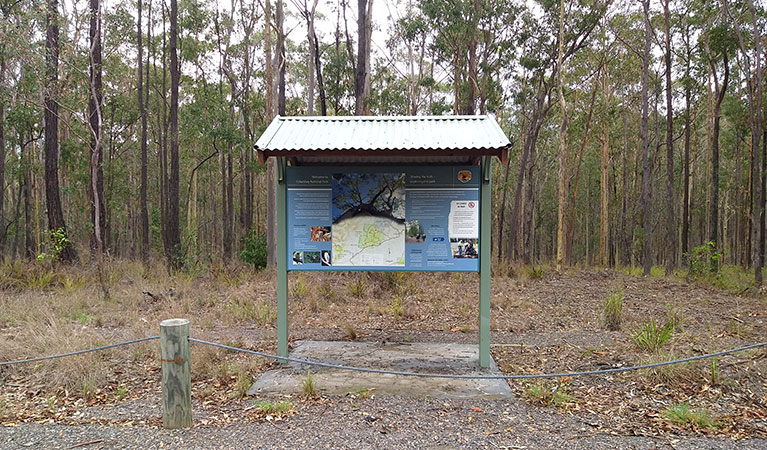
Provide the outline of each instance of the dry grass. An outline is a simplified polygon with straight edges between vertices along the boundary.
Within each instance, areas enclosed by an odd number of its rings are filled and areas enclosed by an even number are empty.
[[[0,267],[0,360],[51,354],[157,334],[160,320],[181,316],[190,320],[194,337],[273,352],[276,303],[274,272],[254,273],[249,266],[213,267],[205,272],[168,274],[160,262],[146,267],[134,262],[109,261],[108,280],[112,298],[103,302],[93,267],[47,267],[32,263],[17,263]],[[544,357],[518,349],[496,360],[504,367],[513,359],[512,372],[558,371],[564,367],[602,367],[595,364],[637,363],[649,357],[631,344],[631,332],[653,317],[683,325],[683,333],[675,332],[672,347],[680,357],[699,352],[700,348],[721,349],[764,334],[762,299],[739,297],[735,303],[731,295],[659,279],[643,279],[608,271],[574,270],[563,275],[524,266],[514,266],[512,279],[500,275],[493,278],[491,305],[494,344],[503,333],[523,333],[524,343],[549,352]],[[449,331],[476,332],[478,277],[475,273],[400,274],[396,273],[291,273],[291,283],[300,280],[289,303],[290,328],[299,339],[314,335],[364,339],[394,330],[407,341],[421,339],[421,333],[443,333],[448,341],[473,338]],[[125,384],[129,397],[145,386],[158,386],[159,376],[156,341],[122,348],[9,369],[0,373],[0,384],[7,382],[39,387],[43,400],[61,387],[81,398],[97,396],[99,391],[109,393],[112,399],[119,398],[118,386]],[[195,344],[191,351],[194,396],[212,401],[238,401],[264,366],[263,360]],[[669,367],[625,377],[626,383],[657,384],[684,388],[689,395],[701,391],[701,384],[721,379],[733,384],[751,382],[725,363],[712,371],[707,364]],[[606,297],[617,291],[625,292],[621,332],[608,335],[615,346],[601,343],[593,355],[582,356],[582,348],[572,348],[572,358],[544,339],[552,331],[568,339],[589,334],[604,338],[600,314]],[[558,391],[534,385],[526,395],[533,399]],[[587,395],[580,384],[573,384],[567,393],[580,399]],[[654,354],[650,362],[671,358],[673,354]],[[761,381],[747,385],[759,393]],[[747,358],[763,355],[764,350],[741,356]],[[13,404],[0,392],[0,404]],[[558,398],[544,403],[570,403]],[[722,414],[723,408],[712,407],[713,414]],[[591,365],[580,365],[585,358]],[[134,377],[140,384],[129,384]]]

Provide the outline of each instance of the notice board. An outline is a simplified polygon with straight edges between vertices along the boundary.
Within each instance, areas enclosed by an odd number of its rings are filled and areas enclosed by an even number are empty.
[[[458,271],[475,272],[479,270],[479,226],[480,166],[461,166],[302,166],[286,168],[287,202],[288,270]]]

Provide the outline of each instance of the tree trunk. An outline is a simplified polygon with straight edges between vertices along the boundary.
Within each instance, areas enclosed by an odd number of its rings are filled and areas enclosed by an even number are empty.
[[[600,140],[601,146],[600,171],[600,263],[603,268],[609,266],[608,255],[608,179],[609,157],[609,133],[610,125],[609,121],[605,121],[602,128],[602,135]],[[610,97],[608,78],[608,65],[604,66],[604,75],[602,83],[602,92],[603,98],[609,109]]]
[[[105,220],[102,161],[103,133],[103,110],[102,87],[101,21],[100,0],[90,0],[90,70],[89,121],[91,136],[90,145],[91,149],[90,166],[90,186],[92,206],[91,212],[93,227],[93,249],[96,254],[98,275],[101,288],[105,300],[110,299],[109,290],[105,277],[103,252],[104,253]]]
[[[665,268],[667,274],[671,274],[676,264],[677,232],[675,215],[674,184],[673,120],[672,89],[671,73],[672,69],[671,54],[671,40],[669,0],[664,0],[663,5],[664,9],[665,51],[664,58],[666,68],[665,72],[666,90],[666,173],[667,177],[666,184],[666,261]]]
[[[314,60],[316,68],[317,84],[319,94],[320,106],[320,113],[323,117],[327,115],[327,109],[326,92],[324,87],[320,54],[319,51],[319,42],[312,22],[312,27],[313,37],[315,44],[314,48],[315,52]]]
[[[32,139],[25,141],[21,132],[18,132],[19,142],[22,142],[20,151],[21,165],[23,172],[23,181],[20,183],[23,185],[25,229],[24,230],[25,241],[24,249],[25,247],[24,256],[30,260],[34,260],[37,256],[38,252],[34,229],[34,223],[36,219],[34,218],[33,191],[34,176],[32,170],[32,155],[30,155],[30,150],[26,147],[34,145]]]
[[[644,16],[644,51],[642,57],[641,102],[640,136],[642,148],[642,164],[643,172],[641,202],[643,217],[643,276],[649,276],[652,268],[652,235],[651,200],[651,185],[652,169],[649,152],[648,119],[648,102],[649,66],[651,47],[651,32],[649,6],[649,0],[642,0]]]
[[[627,112],[628,106],[624,104],[623,119],[623,130],[624,140],[622,154],[622,192],[620,229],[620,246],[621,264],[628,267],[631,263],[631,241],[629,237],[629,233],[630,227],[628,226],[629,216],[628,212],[629,206],[628,149],[628,116]]]
[[[277,9],[276,13],[278,38],[278,62],[279,66],[278,77],[278,114],[282,116],[286,116],[286,97],[285,86],[286,81],[285,77],[287,60],[286,59],[284,23],[284,13],[283,0],[277,0]]]
[[[758,154],[759,135],[761,134],[764,119],[761,105],[763,100],[762,95],[761,37],[753,0],[747,0],[751,16],[755,51],[754,88],[749,90],[752,94],[752,117],[753,123],[752,130],[753,153]],[[765,236],[767,232],[765,228],[765,205],[767,198],[767,134],[765,134],[762,150],[762,165],[760,202],[758,214],[760,214],[759,245],[754,260],[756,284],[760,286],[763,282],[761,269],[764,264],[765,246]],[[758,162],[758,155],[754,160]],[[752,173],[756,172],[752,168]]]
[[[566,229],[565,258],[565,264],[570,266],[573,242],[575,218],[575,211],[579,189],[580,171],[582,164],[583,156],[588,140],[597,90],[599,83],[599,73],[595,78],[594,85],[592,90],[590,103],[579,152],[578,161],[576,166],[572,202],[573,207],[570,209],[569,222]]]
[[[177,46],[178,38],[178,13],[177,0],[171,0],[170,23],[170,47],[171,97],[169,117],[170,135],[170,171],[168,181],[168,210],[167,221],[168,241],[166,250],[169,266],[174,269],[180,269],[183,264],[183,254],[181,246],[179,222],[179,144],[178,111],[180,71]]]
[[[266,120],[269,124],[273,119],[276,113],[276,107],[274,91],[274,67],[272,62],[273,58],[271,47],[272,24],[271,5],[270,0],[265,0],[265,30],[264,34],[265,60],[266,110]],[[267,162],[266,178],[267,196],[267,221],[266,225],[267,233],[267,264],[272,267],[276,266],[276,217],[274,209],[276,204],[276,192],[274,172],[274,158],[270,158]]]
[[[316,34],[314,30],[314,17],[318,0],[314,0],[311,10],[307,9],[306,0],[304,0],[304,9],[303,13],[307,22],[307,40],[309,45],[308,52],[308,59],[307,70],[308,74],[307,93],[307,115],[312,116],[315,114],[314,102],[316,86],[317,63],[316,59],[318,54],[318,43],[316,39]]]
[[[159,150],[158,148],[160,176],[159,176],[161,233],[164,251],[167,259],[169,246],[168,241],[168,231],[167,227],[168,221],[168,183],[167,156],[168,150],[167,145],[168,141],[167,96],[167,88],[166,83],[167,79],[166,24],[167,11],[165,2],[161,3],[163,31],[162,36],[162,80],[161,84],[162,90],[162,98],[158,98],[157,126]],[[154,66],[155,68],[155,79],[157,79],[156,69],[157,65],[155,60]],[[154,54],[154,45],[152,48]]]
[[[556,265],[557,271],[561,271],[565,260],[565,223],[564,219],[567,206],[567,177],[566,168],[567,156],[566,137],[568,122],[566,106],[563,92],[564,78],[564,70],[562,66],[563,57],[564,23],[564,0],[560,0],[560,13],[558,47],[558,80],[557,85],[561,116],[561,120],[559,132],[559,168],[557,229],[557,248]]]
[[[536,144],[539,132],[543,124],[546,115],[551,106],[549,99],[550,84],[539,79],[534,108],[531,113],[530,122],[524,139],[522,152],[517,171],[517,180],[513,198],[512,208],[509,223],[509,237],[507,244],[506,259],[510,262],[518,256],[517,249],[517,242],[520,223],[520,214],[522,203],[522,190],[524,186],[525,171],[527,168]]]
[[[690,212],[689,208],[690,204],[690,160],[691,112],[690,108],[691,102],[691,88],[689,84],[689,76],[691,52],[688,46],[687,53],[686,79],[685,86],[685,115],[684,144],[683,201],[681,247],[682,255],[687,255],[689,252],[689,226]]]
[[[141,258],[144,263],[148,262],[150,233],[149,228],[148,202],[147,200],[148,184],[147,107],[149,99],[149,63],[147,55],[146,72],[146,86],[144,86],[142,59],[143,51],[141,20],[142,12],[142,0],[138,0],[137,44],[138,54],[138,100],[139,108],[141,119],[141,149],[140,204]],[[147,35],[150,36],[151,20],[151,13],[150,11],[147,26]]]
[[[6,228],[4,212],[5,197],[5,177],[6,155],[5,112],[6,104],[5,106],[4,97],[0,95],[0,262],[4,260],[6,232]],[[0,48],[0,86],[5,84],[6,67],[5,50]]]
[[[368,60],[370,56],[369,33],[368,31],[370,19],[368,15],[368,2],[372,6],[373,0],[358,0],[358,16],[357,20],[358,30],[358,44],[357,59],[355,79],[355,115],[365,115],[367,107],[367,98],[366,94],[369,94],[369,64]]]
[[[508,189],[508,181],[510,170],[510,157],[504,169],[504,175],[502,189],[501,201],[499,206],[497,227],[498,237],[498,260],[499,262],[503,260],[503,235],[507,193]]]
[[[90,173],[91,177],[89,188],[89,196],[91,203],[91,217],[94,233],[91,237],[91,250],[99,254],[99,248],[103,251],[105,242],[106,214],[104,196],[103,161],[103,116],[101,31],[100,0],[90,0],[90,63],[89,108],[90,145],[92,165]]]
[[[45,169],[46,201],[49,230],[62,232],[66,239],[62,242],[63,247],[58,257],[61,261],[73,263],[76,259],[76,254],[72,245],[68,238],[68,234],[63,214],[60,197],[58,175],[59,147],[58,125],[59,109],[57,98],[58,93],[59,25],[58,0],[47,0],[46,63],[46,74],[44,94],[45,150]]]
[[[529,148],[529,155],[527,167],[527,174],[525,178],[525,189],[523,211],[522,236],[522,251],[521,249],[523,263],[530,264],[533,262],[533,246],[534,227],[533,220],[536,204],[534,171],[536,166],[536,149],[534,145]]]
[[[231,211],[229,208],[230,202],[228,197],[229,193],[228,178],[228,172],[227,168],[228,160],[226,154],[230,149],[221,152],[220,158],[222,195],[222,257],[224,264],[228,264],[231,258],[232,250],[232,236],[231,232],[232,228],[231,221]]]
[[[718,238],[719,224],[719,143],[721,109],[721,104],[728,86],[729,74],[729,69],[728,58],[725,52],[723,57],[724,71],[724,77],[721,85],[719,84],[716,70],[712,65],[712,72],[714,76],[715,84],[715,92],[716,96],[713,113],[712,147],[711,162],[712,169],[711,174],[712,193],[709,223],[709,242],[712,242],[715,250],[719,247],[720,243]],[[712,269],[718,267],[718,262],[713,257],[711,260]],[[754,149],[754,153],[758,154],[758,146]]]

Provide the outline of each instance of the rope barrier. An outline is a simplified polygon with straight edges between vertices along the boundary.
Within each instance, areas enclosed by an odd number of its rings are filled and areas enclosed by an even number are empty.
[[[767,346],[767,342],[761,342],[732,349],[668,361],[639,365],[587,371],[537,374],[521,374],[513,375],[483,374],[461,375],[453,374],[425,373],[357,367],[294,357],[285,357],[267,353],[235,347],[190,337],[189,341],[201,344],[276,360],[328,368],[366,373],[433,378],[456,379],[512,379],[521,380],[526,379],[571,377],[626,372],[684,363],[726,355]],[[107,345],[71,352],[26,359],[0,362],[0,366],[5,366],[68,357],[142,342],[159,339],[159,335],[141,338]]]
[[[727,350],[674,360],[641,365],[577,372],[571,372],[523,375],[484,375],[480,374],[470,375],[441,374],[437,373],[424,373],[390,370],[357,367],[330,363],[300,358],[286,357],[215,343],[189,337],[189,341],[220,348],[287,362],[291,362],[329,368],[367,373],[408,376],[428,378],[463,379],[517,379],[558,378],[605,374],[631,371],[658,367],[695,361],[767,346],[767,342],[762,342]]]
[[[118,347],[152,340],[159,339],[159,336],[152,336],[122,342],[71,352],[39,357],[27,359],[0,362],[0,366],[5,366],[31,362],[41,361],[78,355]]]

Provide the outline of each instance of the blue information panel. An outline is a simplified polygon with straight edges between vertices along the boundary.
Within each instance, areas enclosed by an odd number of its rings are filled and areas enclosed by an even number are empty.
[[[480,166],[424,166],[400,167],[374,166],[300,166],[287,168],[287,200],[288,270],[374,270],[397,271],[478,271],[479,206]]]

